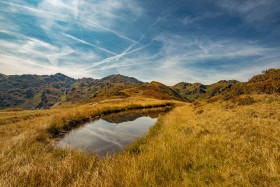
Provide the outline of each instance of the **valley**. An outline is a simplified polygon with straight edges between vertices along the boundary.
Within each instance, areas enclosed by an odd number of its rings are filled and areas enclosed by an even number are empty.
[[[204,0],[198,1],[184,0],[12,0],[0,0],[0,187],[178,187],[280,187],[280,0]]]
[[[280,104],[279,87],[280,73],[279,69],[270,69],[244,83],[233,81],[221,81],[209,86],[198,84],[180,83],[172,87],[157,82],[145,83],[132,78],[116,75],[99,80],[87,79],[76,81],[66,78],[62,75],[55,75],[51,78],[61,83],[44,83],[49,79],[37,82],[29,81],[32,86],[34,96],[30,97],[31,101],[37,93],[46,93],[46,102],[53,105],[40,105],[41,109],[31,110],[35,105],[29,105],[24,109],[26,101],[10,102],[12,107],[0,110],[0,186],[132,186],[144,186],[148,185],[159,186],[202,186],[206,185],[223,186],[277,186],[280,182],[280,152],[279,148],[280,136]],[[86,123],[103,117],[109,122],[115,120],[120,123],[121,119],[109,117],[115,113],[125,112],[132,114],[135,109],[154,110],[167,108],[172,107],[171,111],[159,116],[155,125],[151,126],[148,132],[125,146],[118,153],[99,156],[94,153],[77,148],[66,148],[57,146],[62,138],[74,129],[79,129]],[[1,99],[7,99],[7,94],[12,92],[11,98],[22,96],[26,97],[26,90],[30,87],[19,86],[1,74]],[[116,140],[121,137],[109,130],[98,133],[103,136],[105,132],[113,135],[110,140]],[[3,76],[10,83],[3,81]],[[50,97],[56,94],[60,97]],[[59,89],[55,84],[61,85]],[[21,91],[15,89],[19,87]]]

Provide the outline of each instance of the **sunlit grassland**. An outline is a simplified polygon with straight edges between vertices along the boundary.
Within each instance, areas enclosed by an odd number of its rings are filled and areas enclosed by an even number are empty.
[[[248,103],[244,102],[220,101],[210,103],[202,102],[193,104],[176,102],[178,106],[164,116],[160,117],[158,123],[151,128],[148,134],[131,145],[123,153],[101,159],[91,154],[86,154],[78,150],[54,149],[54,140],[49,132],[51,125],[62,127],[72,121],[90,117],[105,111],[113,111],[123,108],[127,108],[162,105],[171,101],[164,101],[149,99],[141,99],[111,100],[92,105],[72,106],[51,110],[49,115],[40,116],[13,123],[8,123],[0,126],[0,185],[5,186],[66,186],[145,186],[149,185],[172,186],[200,186],[204,185],[221,186],[231,185],[246,186],[280,186],[280,97],[276,95],[256,95],[253,102]],[[27,111],[19,111],[19,117],[21,112]]]
[[[54,110],[38,110],[28,111],[24,111],[21,109],[12,109],[10,110],[0,110],[0,125],[9,124],[9,123],[13,123],[39,117],[43,116],[47,116],[52,115],[50,114],[57,112]]]

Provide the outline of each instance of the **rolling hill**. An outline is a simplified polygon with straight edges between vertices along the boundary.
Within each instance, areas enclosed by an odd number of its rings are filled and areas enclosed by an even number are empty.
[[[227,100],[239,95],[257,93],[280,93],[280,69],[268,69],[261,74],[253,77],[247,82],[241,82],[234,80],[222,80],[216,83],[209,85],[204,85],[200,83],[193,83],[182,82],[170,87],[158,82],[153,81],[149,83],[142,82],[132,77],[123,76],[119,74],[111,75],[101,79],[84,78],[80,79],[74,79],[62,74],[58,73],[54,75],[9,75],[0,74],[0,109],[14,108],[33,109],[43,109],[52,108],[64,104],[78,104],[90,102],[97,102],[103,99],[114,98],[139,97],[145,97],[163,100],[193,101],[213,98]]]
[[[0,157],[1,161],[0,174],[0,185],[5,186],[43,186],[50,183],[56,186],[74,185],[87,186],[101,186],[105,184],[112,186],[136,185],[143,186],[149,184],[156,186],[279,186],[279,173],[280,163],[279,159],[280,125],[279,113],[280,109],[280,69],[271,69],[251,78],[248,82],[222,81],[209,85],[182,83],[177,84],[175,90],[159,82],[144,83],[135,79],[119,75],[114,75],[99,79],[84,78],[76,80],[60,74],[45,76],[26,75],[22,76],[12,76],[0,75],[1,99],[5,99],[3,95],[18,99],[25,104],[34,100],[38,99],[38,107],[54,107],[47,110],[32,110],[12,109],[0,110],[0,148]],[[62,136],[78,127],[82,127],[84,123],[102,116],[109,122],[115,119],[119,122],[133,120],[132,111],[138,108],[151,108],[155,111],[160,107],[165,110],[168,105],[174,107],[169,113],[160,116],[156,124],[150,128],[148,133],[127,147],[122,152],[107,156],[101,159],[94,153],[84,153],[79,149],[68,149],[55,147],[56,143]],[[200,102],[189,103],[180,101],[186,100],[180,94],[190,97],[208,98]],[[66,102],[86,102],[80,105],[70,105],[66,107],[55,107]],[[116,117],[112,114],[125,110],[128,114]],[[30,94],[28,99],[27,88],[35,91]],[[8,99],[4,102],[9,103]]]
[[[255,76],[254,76],[247,82],[235,85],[226,91],[222,93],[219,97],[221,97],[225,100],[227,100],[243,94],[267,94],[280,93],[280,69],[271,69],[261,72],[263,73]]]
[[[101,79],[84,78],[80,79],[74,79],[59,73],[54,75],[41,75],[43,76],[35,75],[11,75],[9,76],[1,74],[0,77],[0,109],[12,108],[35,109],[45,109],[58,106],[59,105],[67,103],[83,103],[91,101],[96,101],[109,98],[121,98],[133,96],[140,96],[161,99],[173,99],[182,101],[186,100],[169,87],[163,84],[154,82],[150,83],[145,83],[134,78],[125,76],[119,74],[111,75]]]
[[[204,85],[200,83],[194,83],[194,84],[183,82],[177,84],[171,87],[173,89],[182,96],[190,100],[200,100],[210,98],[226,91],[227,90],[228,90],[233,86],[241,83],[239,81],[233,80],[225,81],[227,80],[222,80],[218,82],[210,85]]]

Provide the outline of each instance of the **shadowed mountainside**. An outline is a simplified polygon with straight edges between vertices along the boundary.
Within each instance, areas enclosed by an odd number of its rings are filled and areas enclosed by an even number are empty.
[[[80,102],[85,102],[89,99],[96,98],[100,99],[106,97],[120,97],[125,96],[120,90],[124,89],[129,86],[137,84],[144,84],[144,83],[132,77],[122,76],[124,75],[115,74],[117,75],[111,75],[101,79],[95,79],[85,78],[78,80],[72,85],[71,89],[67,90],[61,97],[60,103],[61,102],[69,102],[73,103]]]
[[[72,86],[76,81],[75,79],[69,77],[59,73],[49,76],[47,75],[41,75],[43,76],[35,75],[12,75],[8,76],[1,74],[0,77],[0,109],[7,108],[20,107],[25,109],[46,108],[53,106],[53,104],[59,101],[60,95]]]
[[[183,101],[185,100],[176,92],[164,84],[152,82],[150,84],[142,82],[132,77],[129,77],[117,74],[108,76],[104,78],[100,79],[84,78],[76,80],[59,73],[54,75],[41,75],[43,76],[35,75],[11,75],[9,76],[0,74],[0,109],[10,108],[37,109],[54,107],[66,103],[81,103],[91,101],[97,101],[102,99],[115,98],[122,98],[132,96],[141,96],[160,99],[173,99]]]
[[[209,85],[204,85],[200,83],[190,83],[182,82],[170,87],[158,82],[153,81],[149,83],[142,82],[132,77],[123,76],[119,74],[111,75],[101,79],[84,78],[80,79],[74,79],[59,73],[52,75],[20,75],[6,75],[0,74],[0,109],[13,108],[34,109],[49,108],[58,106],[65,103],[77,104],[89,102],[96,102],[103,99],[114,98],[139,97],[145,97],[166,100],[190,101],[208,99],[213,100],[220,99],[227,100],[243,94],[280,93],[280,69],[268,69],[261,74],[253,77],[247,82],[242,83],[235,80],[222,80],[216,83]]]

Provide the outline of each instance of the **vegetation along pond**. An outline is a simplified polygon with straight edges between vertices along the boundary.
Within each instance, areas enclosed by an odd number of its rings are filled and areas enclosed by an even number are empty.
[[[157,109],[134,110],[122,112],[105,116],[97,120],[88,123],[73,130],[66,134],[58,141],[57,147],[65,148],[64,147],[81,149],[85,151],[89,151],[94,152],[98,155],[101,156],[114,153],[119,152],[129,144],[133,143],[135,139],[141,137],[148,132],[150,127],[156,123],[159,116],[164,114],[171,110],[171,108],[155,108]]]

